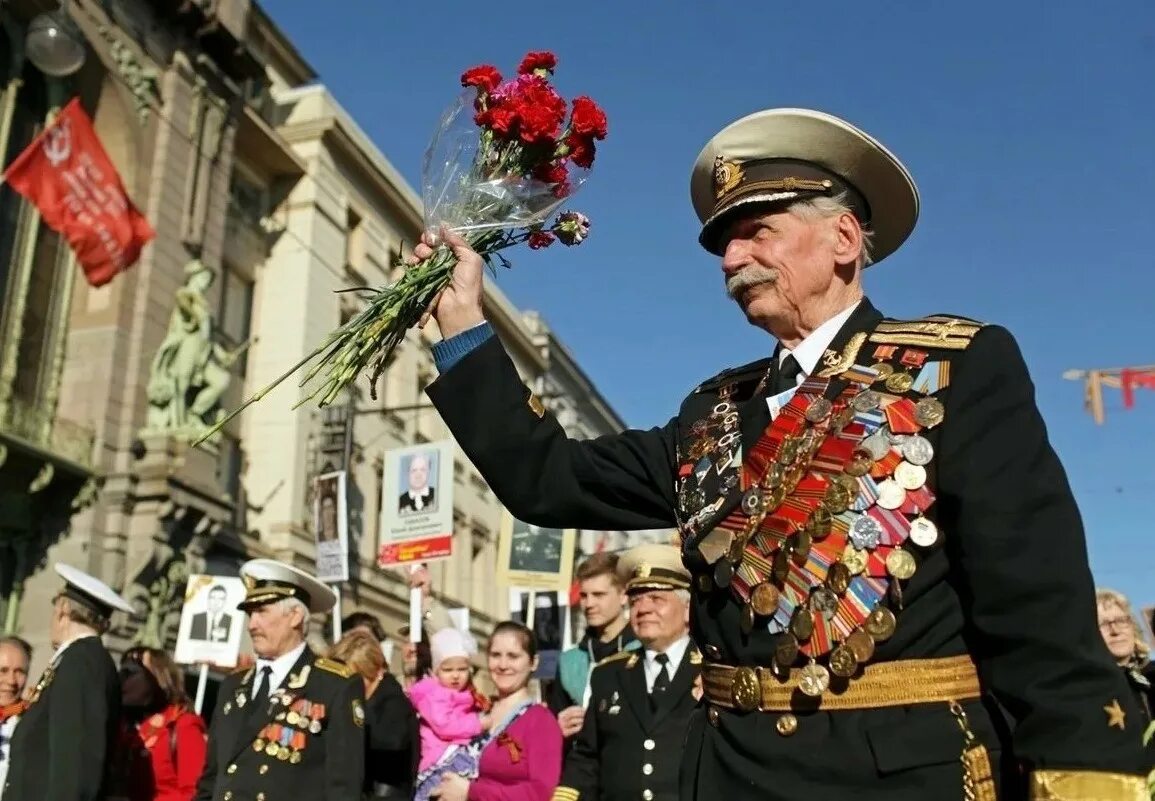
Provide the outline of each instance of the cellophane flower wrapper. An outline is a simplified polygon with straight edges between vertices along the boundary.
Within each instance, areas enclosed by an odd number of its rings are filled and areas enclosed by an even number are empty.
[[[588,178],[590,170],[570,165],[568,172],[568,192],[559,198],[554,184],[488,164],[474,117],[477,91],[466,90],[446,109],[425,153],[422,176],[423,215],[425,230],[436,237],[442,225],[461,234],[495,230],[512,230],[542,224],[574,194]]]
[[[527,54],[513,77],[505,81],[495,67],[480,64],[460,76],[464,89],[443,114],[426,150],[422,172],[423,219],[425,230],[438,242],[442,227],[458,232],[494,271],[496,264],[511,266],[502,251],[523,242],[536,251],[557,242],[574,247],[589,236],[590,220],[578,211],[557,212],[587,180],[596,152],[596,142],[605,138],[608,124],[604,113],[592,99],[581,95],[568,102],[557,93],[550,80],[557,62],[552,52],[540,51]],[[300,385],[309,387],[297,406],[314,399],[321,406],[331,404],[358,375],[368,372],[371,397],[375,398],[375,382],[406,335],[425,315],[452,278],[457,259],[449,247],[441,243],[428,258],[406,267],[398,281],[379,289],[359,288],[366,302],[362,310],[327,336],[320,346],[214,426],[199,442],[205,441],[233,417],[310,363]]]

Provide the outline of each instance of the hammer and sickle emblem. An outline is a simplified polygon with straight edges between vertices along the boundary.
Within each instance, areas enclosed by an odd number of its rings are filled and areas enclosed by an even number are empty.
[[[62,121],[60,125],[55,126],[47,131],[43,148],[45,155],[54,168],[69,158],[71,154],[71,135],[70,126],[67,121]]]

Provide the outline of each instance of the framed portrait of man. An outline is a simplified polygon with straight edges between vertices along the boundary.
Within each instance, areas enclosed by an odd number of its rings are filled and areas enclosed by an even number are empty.
[[[397,503],[398,514],[405,515],[421,513],[435,514],[438,509],[437,482],[438,474],[438,460],[439,454],[437,450],[418,451],[418,452],[402,457],[400,475],[401,490]]]
[[[207,663],[221,667],[236,666],[245,627],[244,615],[236,609],[245,595],[244,585],[237,576],[194,574],[188,578],[177,634],[177,640],[174,652],[175,661],[181,664]]]
[[[435,442],[426,442],[386,452],[383,466],[380,525],[378,545],[378,566],[391,567],[451,557],[454,520],[453,475],[456,444],[452,439]]]
[[[508,587],[539,590],[567,592],[571,579],[577,530],[542,527],[519,520],[505,512],[498,544],[498,579]]]
[[[319,580],[327,582],[337,582],[348,580],[348,537],[346,483],[346,474],[343,470],[317,476],[313,481],[314,526],[316,553],[316,575]]]

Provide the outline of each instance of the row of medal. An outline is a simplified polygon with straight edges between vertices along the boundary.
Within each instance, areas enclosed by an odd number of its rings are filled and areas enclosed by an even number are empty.
[[[302,699],[296,699],[288,709],[277,713],[273,722],[265,726],[253,742],[253,749],[280,760],[296,764],[302,760],[302,752],[306,746],[308,733],[317,734],[321,732],[326,710],[325,705]],[[289,701],[289,696],[282,696],[282,700],[286,705]]]
[[[687,454],[690,460],[681,467],[679,477],[679,506],[693,516],[680,526],[686,532],[693,533],[703,520],[711,515],[738,484],[741,450],[740,414],[736,405],[731,399],[736,385],[730,383],[720,388],[717,402],[708,417],[693,424],[690,433],[694,440]],[[707,506],[704,486],[712,471],[717,475],[719,482],[715,501]]]
[[[925,365],[918,378],[883,362],[868,368],[856,366],[841,375],[852,383],[833,401],[824,398],[830,379],[811,379],[802,384],[749,454],[742,469],[742,506],[702,539],[698,546],[715,570],[699,579],[701,590],[729,587],[743,604],[742,627],[749,633],[761,618],[778,639],[773,663],[785,671],[803,654],[810,661],[802,670],[800,690],[817,697],[829,687],[830,673],[849,678],[873,655],[876,643],[887,639],[895,632],[895,614],[880,604],[885,596],[901,604],[900,580],[912,578],[918,564],[909,543],[926,548],[938,541],[937,527],[923,515],[935,500],[926,483],[926,467],[933,460],[933,447],[921,432],[940,424],[945,410],[933,396],[916,400],[898,395],[918,386],[932,391],[940,385],[922,377],[938,370],[938,362]],[[882,381],[888,393],[870,388]],[[815,660],[826,655],[829,669]]]

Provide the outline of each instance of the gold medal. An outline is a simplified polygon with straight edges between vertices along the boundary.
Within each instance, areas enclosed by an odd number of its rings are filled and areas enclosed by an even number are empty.
[[[886,561],[887,570],[890,575],[900,580],[907,580],[913,576],[917,567],[915,559],[911,553],[901,548],[896,548],[887,554]]]
[[[763,484],[767,487],[772,489],[781,485],[785,476],[785,469],[779,464],[776,463],[771,465],[763,479]]]
[[[836,594],[841,595],[847,591],[852,578],[851,572],[847,565],[841,562],[835,562],[829,569],[826,578],[826,584]]]
[[[738,709],[747,712],[753,711],[758,708],[761,695],[761,689],[757,674],[754,669],[747,667],[740,667],[735,670],[731,683],[731,700]]]
[[[772,567],[772,577],[779,583],[783,583],[788,575],[790,566],[790,546],[782,547],[775,555]]]
[[[784,632],[780,637],[775,647],[774,660],[775,664],[780,668],[786,669],[792,666],[797,658],[800,648],[797,638],[792,634],[788,632]]]
[[[309,731],[314,734],[320,733],[322,728],[321,722],[319,720],[313,719],[309,726]]]
[[[831,422],[831,426],[835,429],[840,431],[853,421],[854,415],[854,410],[849,407],[845,407],[833,415]]]
[[[852,648],[845,643],[842,643],[832,651],[829,658],[830,671],[835,675],[844,678],[848,678],[854,675],[858,667],[858,660]]]
[[[896,620],[894,614],[889,609],[879,606],[870,613],[863,626],[866,632],[876,641],[884,641],[893,635],[896,627]]]
[[[787,466],[793,463],[797,458],[800,448],[800,441],[792,437],[788,437],[782,441],[777,460],[779,464]]]
[[[279,751],[279,745],[274,742],[268,742],[264,750],[265,754],[269,756],[276,756]]]
[[[800,642],[808,640],[813,632],[814,624],[812,616],[809,610],[805,605],[796,609],[790,623],[790,631]]]
[[[778,501],[773,508],[777,508],[785,498],[785,496],[793,492],[797,487],[803,477],[805,472],[801,466],[795,466],[787,472],[782,485],[779,489],[783,492],[782,500]]]
[[[913,387],[914,379],[908,372],[894,372],[885,379],[885,385],[888,390],[899,394],[907,392]]]
[[[763,514],[771,513],[781,505],[789,491],[786,485],[780,485],[772,489],[767,498],[765,508],[764,506]]]
[[[926,428],[932,428],[941,423],[944,417],[945,411],[941,402],[934,398],[930,397],[922,398],[916,405],[915,414],[915,419],[918,424]]]
[[[740,622],[740,627],[743,633],[749,635],[753,629],[755,621],[755,611],[751,604],[747,604],[742,607]]]
[[[290,753],[289,760],[290,764],[297,764],[301,762],[302,756],[301,752],[298,750],[294,750]]]
[[[768,582],[762,582],[753,588],[751,595],[751,606],[757,614],[764,617],[772,615],[777,608],[780,591],[772,584]]]
[[[279,761],[288,761],[290,753],[288,746],[281,745],[283,746],[279,746],[276,757]]]
[[[851,633],[846,639],[844,644],[851,649],[856,659],[860,663],[868,662],[872,657],[875,649],[875,643],[872,637],[863,630],[859,629]]]
[[[820,541],[829,535],[833,522],[833,516],[829,510],[822,506],[819,506],[814,509],[809,520],[808,525],[811,529],[812,539]]]
[[[830,675],[826,668],[813,661],[802,669],[799,681],[799,688],[806,696],[815,697],[821,696],[829,686]]]
[[[254,751],[259,752],[263,750],[265,746],[265,742],[262,738],[258,738],[253,742],[253,746]]]
[[[888,363],[884,362],[878,362],[869,368],[878,373],[878,378],[875,380],[884,380],[891,376],[894,372],[894,367]]]
[[[294,710],[290,710],[287,714],[285,718],[287,722],[291,725],[295,725],[299,722],[299,717],[298,713]]]
[[[833,514],[840,514],[848,509],[853,497],[847,487],[840,483],[834,482],[827,486],[822,502],[823,506]]]
[[[800,566],[804,565],[808,558],[812,543],[812,538],[808,530],[804,528],[798,531],[794,538],[794,544],[792,558],[795,563]]]
[[[873,465],[874,461],[870,453],[864,449],[860,449],[855,451],[852,458],[845,468],[846,474],[853,477],[861,477],[867,475],[870,471]]]
[[[848,543],[842,555],[840,560],[842,564],[846,565],[851,574],[856,575],[863,573],[867,564],[868,555],[865,550],[861,550]]]
[[[833,407],[831,402],[825,398],[819,397],[810,404],[805,413],[805,417],[809,422],[816,423],[820,422],[830,416]]]

